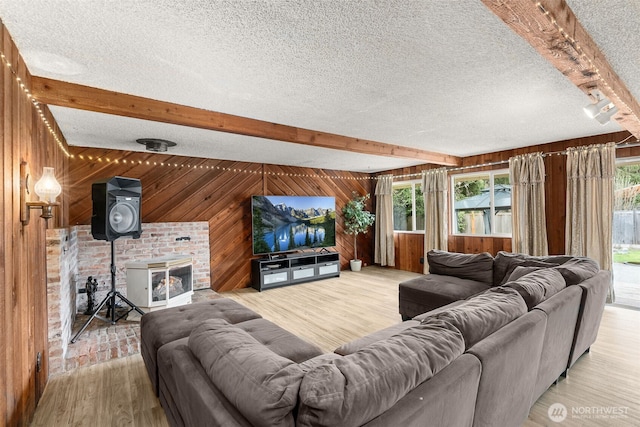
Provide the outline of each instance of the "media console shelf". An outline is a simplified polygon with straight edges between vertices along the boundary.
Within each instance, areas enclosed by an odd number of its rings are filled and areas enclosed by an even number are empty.
[[[252,259],[252,287],[260,291],[276,287],[289,285],[331,277],[336,277],[340,276],[340,261],[338,252],[331,252],[327,253],[310,253],[292,254],[275,258]]]

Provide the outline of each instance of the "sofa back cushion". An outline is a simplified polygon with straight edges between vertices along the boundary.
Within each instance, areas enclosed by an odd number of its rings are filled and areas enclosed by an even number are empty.
[[[539,270],[540,268],[544,268],[545,267],[525,266],[517,266],[511,273],[505,281],[505,283],[515,281],[520,278],[532,272]]]
[[[522,254],[499,251],[494,260],[493,271],[493,286],[499,286],[503,285],[509,280],[510,276],[518,266],[527,267],[549,268],[557,266],[567,257],[535,257]]]
[[[554,268],[544,268],[533,271],[521,277],[514,281],[507,282],[503,287],[507,288],[511,288],[517,291],[523,298],[527,306],[528,310],[530,310],[541,302],[547,299],[561,290],[565,288],[565,280],[558,270]]]
[[[575,257],[554,268],[562,275],[565,280],[567,286],[575,285],[596,275],[600,270],[599,264],[595,260],[584,257]]]
[[[200,363],[212,382],[237,409],[255,426],[294,426],[293,410],[297,402],[297,395],[304,371],[297,363],[276,354],[260,343],[245,331],[234,326],[221,319],[211,319],[204,322],[191,333],[188,343],[189,348]]]
[[[521,296],[515,290],[501,287],[494,287],[480,294],[473,296],[459,304],[448,309],[431,314],[425,314],[424,321],[430,318],[438,319],[448,322],[460,331],[465,341],[465,350],[481,340],[527,312],[527,308]]]
[[[463,353],[464,349],[464,341],[459,331],[442,320],[431,319],[390,337],[374,343],[346,356],[335,358],[327,363],[314,367],[305,374],[300,387],[297,426],[359,426],[369,421],[387,410],[414,388],[430,378]]]
[[[493,258],[490,254],[486,252],[478,254],[466,254],[449,252],[437,250],[432,250],[427,253],[427,260],[429,267],[429,272],[433,274],[452,276],[460,278],[473,280],[485,283],[491,285],[493,280]]]

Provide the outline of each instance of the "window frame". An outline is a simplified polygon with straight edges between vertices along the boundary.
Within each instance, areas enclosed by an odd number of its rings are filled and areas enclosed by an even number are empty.
[[[408,180],[393,182],[392,187],[392,198],[395,194],[395,189],[399,187],[411,187],[412,209],[412,219],[411,230],[396,230],[394,221],[394,233],[411,234],[424,234],[426,230],[416,230],[416,190],[416,186],[422,186],[422,180],[418,179],[414,180]]]
[[[459,237],[477,237],[482,238],[486,237],[495,238],[511,238],[513,233],[496,233],[492,231],[490,234],[482,234],[456,233],[457,215],[455,209],[455,181],[460,179],[478,177],[488,177],[489,181],[490,205],[490,216],[492,220],[492,225],[491,230],[495,229],[495,225],[493,221],[496,213],[494,196],[496,192],[494,188],[496,175],[505,175],[509,176],[509,182],[511,183],[510,169],[508,168],[473,172],[457,174],[451,174],[449,183],[450,193],[450,200],[449,235]]]

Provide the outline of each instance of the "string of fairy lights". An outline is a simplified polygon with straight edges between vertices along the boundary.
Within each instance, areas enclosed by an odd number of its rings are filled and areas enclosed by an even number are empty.
[[[0,58],[5,67],[11,72],[19,87],[23,93],[31,103],[36,111],[42,122],[54,139],[59,147],[66,156],[72,158],[73,156],[66,148],[62,140],[46,116],[38,101],[33,96],[18,74],[11,63],[2,51],[0,51]]]
[[[135,160],[123,158],[114,158],[80,154],[74,157],[80,160],[101,163],[106,163],[132,165],[144,165],[158,167],[184,168],[194,170],[211,170],[227,172],[262,175],[289,177],[314,178],[349,180],[369,180],[378,178],[369,176],[364,177],[348,176],[343,176],[331,174],[322,175],[318,174],[280,172],[250,169],[226,167],[218,165],[201,164],[181,163],[168,161],[166,162],[150,160]]]
[[[550,12],[540,3],[540,2],[536,2],[536,6],[544,16],[546,16],[548,20],[581,57],[589,63],[591,69],[597,76],[602,86],[606,87],[610,93],[613,93],[621,104],[629,111],[637,117],[637,115],[631,107],[615,92],[606,79],[602,75],[599,68],[591,58],[586,54],[578,41],[569,34],[567,32],[557,21],[554,15]]]
[[[332,174],[320,174],[298,173],[278,172],[272,171],[226,167],[218,165],[181,163],[168,161],[137,160],[122,158],[113,158],[106,156],[80,155],[76,156],[68,151],[62,139],[54,127],[46,116],[44,111],[40,104],[20,77],[18,73],[6,56],[0,49],[0,57],[4,66],[9,70],[25,97],[30,101],[38,116],[63,153],[69,158],[74,160],[89,161],[99,163],[104,163],[138,165],[142,165],[179,168],[185,168],[195,170],[212,170],[226,172],[274,176],[287,177],[316,178],[348,180],[353,180],[360,181],[364,180],[377,179],[377,177],[365,176],[361,177],[353,176],[343,176]]]
[[[351,176],[343,176],[332,174],[320,174],[277,172],[262,169],[260,170],[226,167],[218,165],[181,163],[168,161],[166,162],[150,160],[135,160],[123,158],[114,158],[80,154],[76,156],[68,151],[61,137],[46,116],[39,102],[33,96],[29,89],[24,83],[4,53],[0,49],[0,57],[4,65],[12,74],[22,92],[32,104],[42,122],[63,153],[70,159],[103,163],[141,165],[192,169],[193,170],[212,170],[224,172],[287,177],[316,178],[364,181],[365,180],[377,180],[379,176],[365,176],[361,177]],[[591,58],[585,53],[580,43],[569,34],[565,30],[557,21],[553,15],[538,1],[535,5],[540,11],[573,48],[588,62],[600,81],[610,92],[615,93]],[[446,170],[461,170],[486,167],[504,163],[506,161],[500,161],[464,167],[447,167]],[[422,172],[399,175],[394,175],[393,178],[401,178],[419,176]],[[634,111],[620,97],[616,95],[620,103],[630,111]]]

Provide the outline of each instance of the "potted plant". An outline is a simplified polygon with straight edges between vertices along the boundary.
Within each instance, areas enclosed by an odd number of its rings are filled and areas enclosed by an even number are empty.
[[[354,192],[351,200],[345,204],[342,210],[345,232],[354,236],[354,259],[350,260],[350,266],[352,271],[360,271],[362,263],[357,254],[357,234],[366,233],[369,227],[374,223],[375,215],[365,209],[365,202],[369,199],[370,195],[368,194],[361,196]]]

